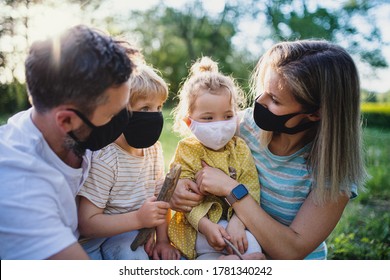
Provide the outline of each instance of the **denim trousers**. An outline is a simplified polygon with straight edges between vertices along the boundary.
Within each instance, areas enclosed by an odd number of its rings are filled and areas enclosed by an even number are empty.
[[[94,238],[89,240],[82,244],[82,246],[92,260],[148,260],[149,258],[142,245],[138,247],[136,251],[131,250],[130,246],[133,241],[138,233],[138,230],[135,231],[127,232],[114,236],[106,238]]]

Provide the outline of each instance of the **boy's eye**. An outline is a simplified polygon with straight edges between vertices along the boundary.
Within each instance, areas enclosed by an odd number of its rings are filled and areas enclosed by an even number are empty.
[[[232,116],[234,115],[229,115],[224,117],[226,118],[224,119],[228,120],[234,117]]]
[[[279,102],[273,97],[271,97],[272,102],[275,104],[279,104]]]
[[[148,112],[149,111],[149,107],[143,107],[139,110],[143,112]]]
[[[214,119],[210,116],[206,117],[203,117],[200,119],[205,120],[209,121]]]

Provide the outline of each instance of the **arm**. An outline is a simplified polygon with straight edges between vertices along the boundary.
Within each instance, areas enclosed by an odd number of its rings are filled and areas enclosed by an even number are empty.
[[[237,216],[236,214],[233,214],[226,228],[226,230],[230,236],[231,238],[230,240],[236,247],[240,252],[242,254],[246,253],[245,252],[248,248],[248,241],[246,235],[245,229],[246,229],[245,225],[242,222]],[[230,254],[234,254],[230,247],[227,247],[228,250]]]
[[[142,206],[138,210],[131,212],[121,214],[109,215],[103,213],[103,209],[96,206],[85,197],[81,197],[78,214],[79,218],[79,229],[81,234],[87,237],[104,237],[113,236],[125,232],[143,228],[149,228],[157,226],[165,222],[166,215],[169,208],[169,203],[161,201],[156,201],[156,197],[148,198]]]
[[[167,229],[171,214],[170,215],[170,211],[169,210],[166,216],[166,222],[158,226],[157,225],[156,234],[156,245],[153,251],[153,259],[156,260],[162,259],[163,260],[176,260],[180,259],[180,253],[177,249],[172,246],[168,237]]]
[[[196,183],[188,179],[179,179],[178,183],[172,196],[170,202],[171,208],[176,211],[184,212],[188,212],[194,207],[200,204],[204,196],[199,192],[198,187]]]
[[[63,250],[53,255],[48,258],[50,260],[78,260],[89,259],[88,255],[86,253],[78,243],[76,242]]]
[[[210,246],[214,248],[216,251],[220,251],[224,249],[226,246],[225,241],[224,243],[223,237],[227,239],[230,239],[230,237],[226,231],[221,225],[214,223],[207,218],[208,217],[204,217],[200,220],[199,225],[199,232],[201,232],[206,238]]]
[[[196,171],[201,168],[199,160],[194,159],[193,151],[197,152],[199,148],[191,143],[191,140],[184,139],[179,142],[172,162],[179,163],[181,166],[181,175],[177,185],[170,202],[171,208],[177,211],[184,212],[188,212],[194,207],[200,204],[203,198],[203,196],[199,191],[197,184],[193,181]]]
[[[236,214],[257,239],[266,253],[273,259],[302,259],[314,250],[329,235],[336,225],[339,220],[344,209],[349,200],[347,196],[341,195],[337,202],[328,202],[321,206],[315,205],[312,194],[310,194],[304,203],[290,226],[286,226],[281,224],[268,215],[251,196],[247,196],[240,201],[233,204],[233,207]],[[218,170],[205,166],[197,175],[197,182],[201,190],[204,192],[212,193],[219,196],[227,196],[238,183],[237,182]]]

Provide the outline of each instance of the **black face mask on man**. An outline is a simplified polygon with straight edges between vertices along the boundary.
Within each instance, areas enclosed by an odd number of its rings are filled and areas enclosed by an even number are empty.
[[[123,131],[126,127],[129,121],[129,114],[126,108],[121,111],[115,116],[106,124],[101,126],[96,126],[89,121],[87,117],[77,110],[73,109],[66,109],[74,112],[82,119],[84,123],[88,125],[92,130],[89,136],[85,141],[80,141],[74,134],[72,130],[67,134],[72,138],[79,144],[81,148],[90,150],[95,151],[101,149],[114,141],[121,135]]]
[[[306,123],[298,124],[297,126],[289,128],[285,126],[285,123],[293,117],[302,114],[308,114],[313,112],[309,112],[301,113],[301,112],[283,115],[275,115],[265,107],[255,101],[254,109],[253,114],[254,120],[258,127],[262,129],[267,131],[271,131],[279,133],[294,134],[301,132],[308,129],[312,127],[318,123],[318,121],[310,121]]]
[[[161,134],[163,126],[163,116],[162,112],[146,112],[134,111],[130,113],[131,115],[127,126],[123,133],[128,144],[129,145],[135,148],[146,148],[151,146],[155,144],[159,138]]]

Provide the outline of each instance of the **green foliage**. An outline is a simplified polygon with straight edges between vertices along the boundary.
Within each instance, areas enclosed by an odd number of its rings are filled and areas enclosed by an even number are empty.
[[[29,104],[28,105],[28,100],[26,90],[26,85],[22,84],[15,80],[12,84],[0,84],[0,112],[3,114],[11,114],[16,112],[27,108]]]
[[[365,127],[389,128],[390,128],[390,103],[380,102],[376,102],[378,98],[374,94],[375,99],[372,97],[369,98],[369,102],[362,103],[361,108],[363,115],[363,123]]]
[[[370,177],[366,184],[366,191],[359,194],[359,200],[363,203],[369,203],[371,199],[375,199],[390,200],[390,179],[388,172],[390,169],[390,128],[384,129],[364,128],[364,138],[365,158],[368,174],[369,172]]]
[[[328,256],[329,259],[390,259],[390,179],[388,175],[388,170],[390,170],[390,129],[382,129],[364,128],[364,145],[366,153],[366,162],[367,168],[370,178],[367,183],[364,191],[361,190],[357,198],[351,201],[344,212],[342,217],[335,229],[328,238],[327,241],[329,251]]]
[[[382,37],[377,24],[370,15],[375,9],[380,9],[381,5],[386,5],[385,2],[360,0],[352,1],[343,1],[340,8],[329,8],[325,6],[320,2],[313,6],[310,0],[302,0],[300,5],[293,6],[290,0],[280,0],[274,1],[270,0],[265,3],[266,9],[265,16],[274,36],[278,40],[291,40],[313,38],[324,39],[335,42],[339,42],[341,38],[345,38],[345,43],[349,52],[360,57],[362,61],[376,68],[384,68],[388,66],[380,46],[383,44]],[[368,29],[364,31],[359,27],[364,25]],[[360,25],[356,25],[357,19]]]
[[[328,259],[341,260],[386,260],[390,259],[390,222],[389,203],[384,210],[377,207],[370,207],[352,202],[347,207],[339,223],[327,240],[328,248]]]
[[[365,113],[363,111],[363,122],[364,126],[369,127],[385,128],[389,128],[390,126],[390,114],[378,113],[373,113],[369,112]]]
[[[136,24],[134,29],[130,33],[138,35],[141,47],[147,62],[153,65],[161,71],[163,76],[168,81],[171,93],[167,105],[173,105],[173,101],[179,89],[183,79],[187,77],[189,68],[196,59],[202,56],[209,56],[218,62],[220,71],[236,78],[245,87],[250,73],[249,69],[253,68],[249,53],[242,53],[233,49],[232,38],[237,34],[237,28],[233,21],[229,21],[231,9],[226,7],[223,13],[216,17],[210,17],[204,9],[201,2],[195,1],[182,10],[178,10],[173,8],[157,6],[144,12],[133,12],[131,17]]]
[[[163,111],[164,119],[164,124],[162,133],[159,140],[161,142],[163,150],[164,156],[165,170],[168,171],[169,169],[169,165],[171,161],[173,158],[174,154],[177,144],[180,139],[178,135],[174,133],[172,129],[173,123],[173,117],[170,113],[172,109],[168,107],[164,107]]]

